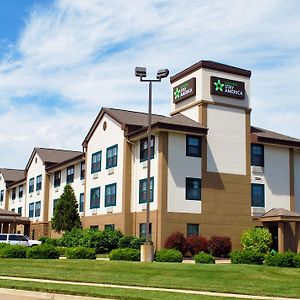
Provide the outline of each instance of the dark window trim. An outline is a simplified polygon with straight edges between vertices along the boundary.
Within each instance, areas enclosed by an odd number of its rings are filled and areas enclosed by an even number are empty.
[[[1,190],[0,193],[0,202],[1,204],[4,200],[4,190]]]
[[[92,154],[91,165],[91,174],[96,173],[101,171],[102,155],[102,151],[100,151],[102,150],[98,151]],[[100,154],[100,160],[95,163],[93,163],[93,157],[99,154]],[[95,166],[96,164],[96,167],[99,162],[99,167],[96,168]]]
[[[35,209],[34,210],[35,206],[34,208],[35,203],[34,202],[30,202],[32,203],[29,203],[29,209],[28,210],[29,214],[29,218],[33,218],[34,217],[34,213]]]
[[[75,168],[73,164],[71,167],[70,165],[67,169],[66,178],[66,183],[69,184],[74,182],[74,180]],[[72,170],[74,171],[70,174],[68,174],[69,172],[67,171]]]
[[[56,171],[54,174],[54,188],[59,187],[61,184],[61,171]],[[57,176],[58,175],[60,176]]]
[[[139,226],[139,237],[142,238],[146,238],[146,223],[140,223]],[[152,238],[152,223],[149,223],[149,231],[150,241]],[[144,234],[142,231],[142,227],[145,226],[145,230]]]
[[[12,200],[15,200],[16,198],[16,188],[13,188],[12,191]]]
[[[42,175],[38,175],[36,178],[36,191],[40,191],[42,188]]]
[[[84,210],[84,193],[80,193],[79,200],[79,212],[83,212]]]
[[[80,180],[86,179],[85,178],[85,162],[81,162],[80,169]]]
[[[101,191],[100,187],[94,187],[96,188],[91,188],[90,193],[90,209],[95,209],[100,208]],[[92,199],[92,195],[95,190],[99,190],[99,199]],[[99,201],[99,205],[94,205],[96,204],[91,202],[93,201],[94,202],[98,201],[97,202]]]
[[[23,197],[24,190],[24,186],[22,185],[21,184],[18,188],[18,197],[21,198]]]
[[[34,213],[35,211],[35,217],[40,217],[41,213],[41,201],[37,201],[35,204],[35,208]],[[37,209],[37,205],[38,203],[40,207]],[[37,210],[39,212],[37,215]]]
[[[29,193],[35,192],[34,191],[34,178],[35,177],[29,179]]]
[[[147,178],[143,178],[145,179],[140,179],[139,182],[139,204],[147,203],[147,200],[145,201],[142,200],[142,192],[141,188],[144,182],[148,183],[147,182]],[[150,198],[150,203],[154,201],[154,179],[153,175],[150,179],[150,196],[151,196],[151,191],[152,191],[152,197],[151,197]],[[147,194],[147,189],[146,192]],[[151,188],[152,185],[152,189]]]
[[[202,155],[202,138],[201,136],[193,135],[186,135],[186,156],[195,157],[201,157]],[[198,154],[193,154],[195,153],[190,152],[190,148],[188,147],[193,147],[190,145],[189,144],[189,138],[195,138],[199,140],[199,145]],[[194,147],[196,147],[196,146],[192,146]]]
[[[148,147],[147,145],[147,149],[145,150],[142,150],[142,144],[149,141],[147,137],[145,138],[140,140],[140,162],[146,161],[148,158]],[[150,159],[152,159],[154,158],[155,146],[155,136],[151,135],[151,145],[153,139],[153,146],[151,146],[151,152]],[[145,151],[145,155],[144,152]]]
[[[186,187],[185,185],[186,189],[185,198],[186,200],[190,200],[201,201],[201,182],[201,178],[186,177]],[[199,181],[200,185],[200,199],[198,198],[196,198],[188,197],[188,181],[191,180],[195,180]]]
[[[192,236],[199,236],[200,230],[199,231],[200,227],[199,224],[193,223],[188,223],[187,226],[187,237]],[[192,225],[193,226],[197,227],[197,233],[191,233],[190,234],[189,229]]]
[[[256,144],[255,143],[251,144],[251,166],[255,166],[264,167],[265,160],[264,149],[264,145],[260,144]],[[262,162],[259,164],[254,161],[254,157],[253,150],[254,147],[258,147],[262,149],[262,153],[261,158]]]
[[[115,144],[115,145],[108,147],[106,151],[106,169],[113,168],[111,167],[115,167],[117,166],[118,154],[118,144]],[[116,148],[116,155],[111,157],[108,157],[108,154],[109,150],[115,149],[113,148]],[[113,162],[113,158],[116,157],[115,163],[111,163],[110,164],[108,160],[111,159],[112,161]]]
[[[265,207],[265,186],[264,184],[252,183],[251,186],[251,206],[254,207]],[[254,187],[257,187],[258,185],[261,189],[262,187],[262,197],[263,205],[254,205],[253,200],[254,200],[253,198],[254,192],[253,194]]]
[[[117,183],[112,183],[114,184],[109,184],[105,186],[105,207],[109,207],[116,206],[116,202],[117,188]],[[107,198],[108,197],[107,192],[108,188],[110,188],[114,186],[115,188],[114,201],[112,203],[114,204],[109,204]]]

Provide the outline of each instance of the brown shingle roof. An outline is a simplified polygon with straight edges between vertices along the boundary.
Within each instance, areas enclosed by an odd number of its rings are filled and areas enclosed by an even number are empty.
[[[257,142],[267,143],[274,144],[280,144],[300,148],[300,139],[299,139],[285,135],[275,132],[257,127],[251,126],[251,131],[252,137],[253,135]]]
[[[25,178],[25,174],[24,170],[14,169],[12,169],[0,168],[0,172],[3,176],[4,179],[6,183],[13,182],[21,180]]]
[[[299,217],[300,219],[300,214],[293,211],[291,211],[281,208],[273,208],[261,216],[261,218],[278,217]]]

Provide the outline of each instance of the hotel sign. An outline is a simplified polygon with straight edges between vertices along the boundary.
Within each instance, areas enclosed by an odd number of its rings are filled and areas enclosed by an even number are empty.
[[[244,99],[245,97],[245,87],[244,82],[237,81],[219,77],[211,76],[210,85],[210,90],[211,94],[223,96],[240,99]]]
[[[177,86],[173,88],[173,103],[176,103],[188,98],[196,94],[196,78],[192,78],[188,80]]]

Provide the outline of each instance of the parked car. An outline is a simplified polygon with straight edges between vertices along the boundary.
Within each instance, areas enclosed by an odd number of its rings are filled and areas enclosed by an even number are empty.
[[[5,234],[1,233],[0,236],[0,243],[6,243],[12,245],[19,245],[29,247],[38,246],[36,245],[41,245],[41,242],[36,240],[31,240],[27,237],[22,234]]]

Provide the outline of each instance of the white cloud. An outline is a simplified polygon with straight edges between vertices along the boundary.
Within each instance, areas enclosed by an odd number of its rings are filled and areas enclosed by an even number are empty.
[[[146,65],[151,72],[163,67],[168,67],[173,74],[178,71],[201,59],[211,59],[253,70],[252,89],[252,118],[255,124],[299,136],[300,121],[297,117],[300,112],[296,97],[298,90],[298,77],[300,66],[300,29],[299,6],[297,1],[270,0],[258,1],[236,1],[232,0],[220,1],[136,1],[60,0],[46,7],[35,7],[26,24],[16,45],[8,47],[0,62],[0,148],[0,165],[23,167],[34,145],[71,148],[80,148],[81,142],[94,118],[101,106],[111,106],[135,109],[146,109],[146,105],[147,89],[133,75],[133,70],[136,65]],[[169,105],[169,88],[168,79],[154,88],[155,104],[153,109],[160,113],[168,113]],[[56,94],[66,102],[66,108],[60,104],[49,110],[40,101],[20,105],[16,98],[20,97],[39,96],[42,100],[44,94]],[[293,123],[289,122],[292,117]]]

